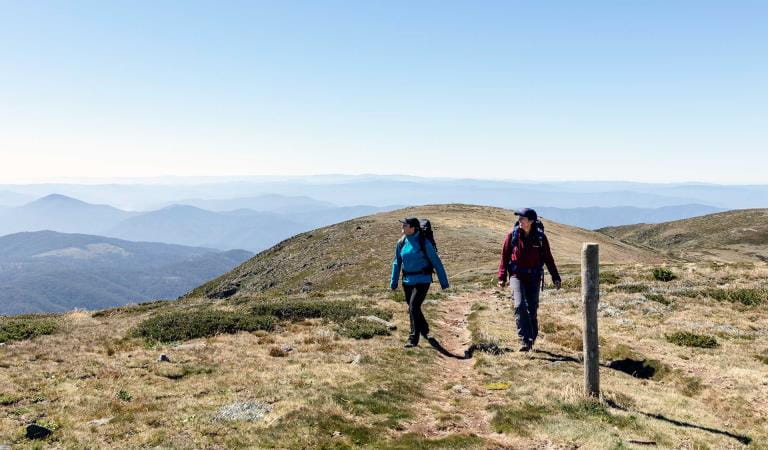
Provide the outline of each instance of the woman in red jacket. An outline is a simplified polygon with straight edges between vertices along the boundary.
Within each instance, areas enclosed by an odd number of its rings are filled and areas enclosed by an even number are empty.
[[[508,277],[514,303],[516,323],[521,344],[520,351],[526,352],[532,349],[538,334],[538,323],[537,314],[539,302],[539,288],[543,280],[543,267],[546,265],[555,286],[559,290],[561,282],[550,248],[548,241],[534,209],[524,208],[514,212],[519,218],[512,232],[508,234],[504,242],[498,273],[498,283],[500,287],[505,287]]]

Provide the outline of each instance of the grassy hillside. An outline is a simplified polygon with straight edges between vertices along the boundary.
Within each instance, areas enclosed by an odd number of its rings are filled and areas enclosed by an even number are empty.
[[[513,217],[503,210],[458,205],[428,207],[352,221],[298,236],[256,257],[240,268],[240,288],[225,299],[197,297],[96,311],[44,316],[0,317],[0,421],[0,445],[29,448],[331,448],[420,449],[443,448],[675,449],[768,448],[768,265],[762,262],[726,264],[662,261],[651,253],[581,230],[547,223],[564,278],[563,289],[542,292],[539,341],[533,353],[517,353],[514,318],[508,294],[492,283],[498,247]],[[385,289],[392,249],[399,230],[395,219],[406,213],[432,217],[453,287],[447,292],[432,288],[424,309],[441,349],[426,346],[404,350],[409,325],[401,293]],[[600,240],[603,259],[600,304],[601,399],[588,401],[582,395],[580,288],[576,260],[582,240]],[[32,422],[48,427],[53,433],[42,441],[25,438],[26,427]],[[229,276],[196,291],[213,295]],[[259,271],[270,269],[275,285],[262,287],[268,276]],[[295,273],[298,267],[314,284],[306,285]],[[368,315],[389,321],[398,328],[390,328]]]
[[[226,297],[235,295],[245,296],[257,293],[293,293],[302,291],[388,286],[395,243],[400,235],[399,219],[408,216],[429,218],[433,224],[440,254],[452,279],[459,281],[468,281],[478,279],[491,280],[498,266],[499,254],[503,241],[516,219],[511,211],[498,208],[466,205],[435,205],[410,208],[355,219],[295,236],[258,255],[232,271],[193,291],[189,296]],[[578,264],[582,242],[600,242],[601,261],[607,264],[656,261],[660,258],[652,252],[619,242],[602,234],[551,222],[544,219],[546,232],[551,244],[556,261],[560,265]]]
[[[768,209],[748,209],[731,211],[658,224],[642,224],[603,228],[598,231],[628,243],[658,249],[667,254],[693,260],[701,259],[719,261],[768,261]]]

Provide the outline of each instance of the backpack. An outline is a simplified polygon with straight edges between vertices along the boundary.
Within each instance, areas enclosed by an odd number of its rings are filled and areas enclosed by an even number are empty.
[[[543,255],[544,241],[545,234],[544,233],[544,226],[540,219],[534,222],[532,230],[534,234],[534,239],[538,240],[540,256],[540,267],[536,269],[518,269],[514,263],[511,260],[507,262],[507,267],[510,274],[523,270],[531,275],[535,271],[541,273],[542,287],[542,291],[544,285],[543,268],[545,263]],[[517,246],[520,236],[520,232],[519,220],[514,225],[511,235],[511,239],[510,244],[513,249]]]
[[[429,259],[426,249],[426,243],[427,239],[432,244],[437,254],[437,247],[431,223],[428,219],[419,219],[420,227],[416,230],[419,234],[419,244],[426,260],[428,264],[425,268],[418,272],[407,272],[403,271],[403,273],[407,275],[420,274],[433,274],[434,269]],[[402,236],[398,242],[398,253],[405,242],[405,236]]]

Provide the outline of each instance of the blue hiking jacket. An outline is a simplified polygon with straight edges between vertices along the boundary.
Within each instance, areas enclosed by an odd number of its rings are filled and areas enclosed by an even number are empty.
[[[408,272],[418,272],[426,268],[431,264],[438,276],[441,288],[445,289],[449,287],[448,279],[443,265],[432,244],[429,240],[425,240],[426,251],[429,261],[425,256],[420,246],[419,239],[419,231],[409,236],[406,235],[401,248],[398,241],[395,248],[395,254],[392,265],[392,270],[390,288],[393,289],[397,288],[401,270]],[[403,285],[426,284],[433,282],[432,274],[419,273],[417,274],[404,274],[403,279]]]

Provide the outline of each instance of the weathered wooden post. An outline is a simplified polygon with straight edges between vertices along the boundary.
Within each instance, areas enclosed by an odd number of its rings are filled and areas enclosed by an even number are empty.
[[[584,362],[584,375],[585,393],[590,396],[599,397],[599,357],[597,312],[599,297],[599,246],[595,243],[584,243],[581,256],[581,275],[583,310],[583,340]]]

